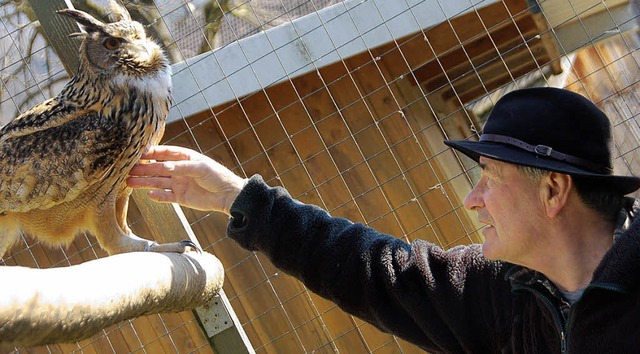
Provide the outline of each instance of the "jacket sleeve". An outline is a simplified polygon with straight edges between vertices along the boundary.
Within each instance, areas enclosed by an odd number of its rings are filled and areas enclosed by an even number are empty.
[[[484,260],[479,246],[461,246],[446,251],[426,241],[416,241],[411,244],[342,218],[334,218],[318,207],[301,203],[291,198],[282,187],[268,187],[259,176],[253,176],[239,195],[231,208],[231,219],[228,226],[227,234],[245,248],[264,253],[279,268],[302,281],[309,289],[334,302],[344,310],[369,322],[384,331],[391,333],[431,351],[460,352],[488,352],[496,350],[491,343],[501,342],[496,336],[496,319],[502,299],[496,293],[510,292],[500,280],[501,264]]]

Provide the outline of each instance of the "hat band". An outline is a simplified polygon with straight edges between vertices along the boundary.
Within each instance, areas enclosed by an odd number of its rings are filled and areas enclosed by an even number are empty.
[[[604,166],[582,158],[562,153],[554,150],[550,147],[545,145],[532,145],[515,138],[507,136],[494,134],[481,134],[480,141],[496,142],[511,145],[527,151],[532,152],[539,156],[546,157],[565,162],[594,171],[605,174],[610,174],[613,172],[610,167]]]

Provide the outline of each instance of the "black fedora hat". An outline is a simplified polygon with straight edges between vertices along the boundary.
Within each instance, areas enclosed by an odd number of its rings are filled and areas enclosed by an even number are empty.
[[[458,150],[476,161],[482,156],[505,162],[544,169],[595,180],[625,194],[630,193],[640,188],[640,177],[613,175],[611,147],[612,143],[611,126],[609,119],[597,106],[583,96],[567,90],[555,88],[530,88],[510,92],[498,100],[488,118],[479,141],[457,140],[446,140],[445,144]]]

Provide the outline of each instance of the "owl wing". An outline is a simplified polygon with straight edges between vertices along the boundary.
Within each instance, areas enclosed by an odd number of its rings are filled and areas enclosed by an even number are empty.
[[[2,127],[0,131],[0,142],[13,137],[26,135],[52,127],[59,126],[95,109],[95,107],[80,107],[74,104],[64,103],[59,102],[56,98],[51,98],[38,105],[33,107]]]
[[[25,119],[22,115],[18,121],[6,125],[0,133],[0,212],[23,212],[35,209],[46,209],[63,202],[73,200],[88,187],[106,177],[123,153],[130,141],[130,135],[122,120],[102,116],[95,111],[68,110],[72,118],[60,115],[60,110],[47,110],[40,114],[56,115],[55,124],[51,124],[52,120],[40,117]]]

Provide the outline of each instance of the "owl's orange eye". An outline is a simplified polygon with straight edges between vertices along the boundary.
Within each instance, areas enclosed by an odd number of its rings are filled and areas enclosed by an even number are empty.
[[[118,48],[122,43],[122,40],[118,38],[110,37],[103,42],[103,46],[107,49],[110,50],[114,50]]]

